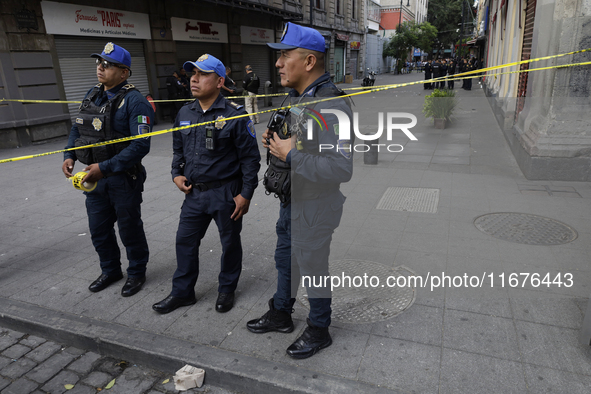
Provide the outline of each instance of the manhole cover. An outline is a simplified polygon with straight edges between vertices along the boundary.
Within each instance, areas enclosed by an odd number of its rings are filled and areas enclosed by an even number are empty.
[[[416,212],[436,213],[439,199],[439,189],[416,188],[394,187],[389,187],[384,194],[377,205],[376,209]]]
[[[493,213],[480,216],[474,220],[474,224],[480,231],[497,238],[516,243],[535,245],[556,245],[568,243],[574,241],[578,236],[577,232],[571,227],[561,222],[548,218],[535,215],[520,213]]]
[[[338,277],[344,285],[334,287],[332,294],[332,319],[347,323],[373,323],[389,319],[401,313],[412,305],[415,299],[416,291],[408,277],[417,275],[407,267],[401,266],[391,268],[374,262],[357,260],[339,260],[330,262],[329,270],[332,277]],[[305,287],[299,291],[298,299],[305,307],[309,308]],[[388,283],[393,284],[397,283],[401,286],[389,286]]]

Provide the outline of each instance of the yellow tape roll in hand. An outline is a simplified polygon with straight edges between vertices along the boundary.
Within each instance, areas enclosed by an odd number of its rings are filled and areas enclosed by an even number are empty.
[[[87,192],[89,192],[93,191],[96,187],[97,183],[95,182],[82,182],[83,178],[87,175],[87,172],[82,171],[77,173],[72,177],[70,179],[72,180],[74,188]]]

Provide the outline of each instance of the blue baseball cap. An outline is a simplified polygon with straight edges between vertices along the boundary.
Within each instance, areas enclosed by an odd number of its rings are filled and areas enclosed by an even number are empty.
[[[289,50],[297,48],[303,48],[324,53],[325,51],[325,42],[324,38],[317,30],[288,22],[285,26],[281,40],[281,43],[267,43],[267,45],[273,49],[280,50]]]
[[[102,58],[112,63],[122,65],[130,69],[131,67],[131,57],[129,52],[125,49],[109,41],[105,46],[101,54],[95,53],[89,56],[97,58]]]
[[[195,67],[201,71],[207,73],[212,73],[214,72],[221,77],[225,78],[226,74],[226,70],[224,64],[220,60],[213,56],[209,54],[204,54],[200,56],[196,62],[188,61],[183,64],[183,68],[188,72],[192,72]]]

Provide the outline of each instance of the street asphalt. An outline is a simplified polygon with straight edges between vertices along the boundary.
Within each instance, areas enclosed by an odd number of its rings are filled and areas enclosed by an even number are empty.
[[[246,322],[263,314],[277,284],[273,258],[279,201],[258,186],[243,224],[243,269],[233,310],[224,314],[216,313],[217,279],[221,249],[217,230],[213,222],[202,242],[200,275],[196,288],[198,303],[163,316],[155,313],[150,306],[168,295],[176,263],[174,242],[183,195],[171,182],[171,133],[153,137],[151,151],[143,162],[148,171],[142,212],[151,255],[144,290],[129,298],[120,297],[122,281],[99,293],[88,292],[88,286],[100,273],[98,259],[90,240],[83,195],[61,174],[62,153],[0,164],[0,326],[169,373],[188,363],[206,370],[206,383],[243,393],[551,393],[588,393],[591,386],[591,350],[578,341],[590,291],[591,267],[591,184],[580,182],[526,180],[518,167],[482,90],[476,81],[469,92],[456,83],[458,107],[449,128],[439,130],[421,112],[426,90],[419,84],[353,97],[362,133],[375,133],[380,117],[389,112],[410,113],[417,117],[417,125],[410,129],[416,140],[395,129],[389,142],[385,133],[379,143],[404,145],[402,152],[379,152],[377,165],[365,165],[363,152],[355,153],[353,179],[340,187],[347,198],[340,226],[334,233],[330,258],[332,275],[350,274],[339,267],[355,267],[357,273],[420,277],[426,285],[383,289],[378,294],[367,285],[334,294],[333,345],[307,360],[292,360],[284,351],[304,330],[306,314],[305,299],[295,304],[295,332],[257,335],[246,330]],[[490,213],[515,213],[516,222],[497,222],[512,237],[537,231],[521,214],[539,215],[577,238],[562,244],[531,245],[497,238],[477,229],[475,219]],[[0,159],[59,150],[66,144],[62,140],[0,152]],[[424,192],[432,203],[429,211],[418,197],[406,197],[406,206],[382,204],[385,192]],[[423,74],[377,76],[376,85],[417,81]],[[559,228],[550,226],[539,230],[539,236],[557,240]],[[263,114],[256,128],[258,140],[270,114]],[[264,151],[259,140],[263,160],[259,180],[266,170]],[[154,129],[167,129],[171,124],[158,124]],[[361,83],[339,85],[346,90]]]

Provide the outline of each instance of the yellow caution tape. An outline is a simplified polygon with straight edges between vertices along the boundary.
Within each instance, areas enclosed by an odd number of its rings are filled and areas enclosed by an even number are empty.
[[[345,95],[325,98],[267,110],[225,118],[225,120],[232,120],[275,111],[283,109],[289,109],[294,107],[314,104],[327,101],[360,95],[408,86],[427,83],[448,81],[474,78],[476,74],[481,74],[488,71],[536,61],[554,58],[567,55],[591,51],[591,49],[585,49],[564,54],[532,59],[486,68],[480,69],[458,74],[453,78],[443,77],[399,84],[386,85],[375,87],[371,87],[371,89]],[[75,150],[107,145],[164,134],[189,128],[215,123],[215,120],[157,131],[144,134],[116,139],[83,146],[76,147],[33,155],[22,156],[13,158],[0,160],[0,164],[10,162],[45,156]],[[546,70],[588,65],[591,65],[591,61],[572,64],[553,66],[493,74],[487,74],[487,76],[495,76],[508,74]]]
[[[461,76],[470,75],[513,66],[557,58],[591,51],[591,47],[587,49],[584,49],[561,54],[546,56],[537,58],[518,61],[495,66],[488,67],[457,74],[457,76]],[[12,99],[0,99],[0,102],[7,102],[14,101],[12,102],[41,103],[81,103],[81,101],[69,101],[47,100],[34,100]],[[174,100],[152,100],[152,102],[169,102],[192,101],[195,99],[176,99]],[[287,93],[278,93],[276,94],[252,96],[258,98],[262,97],[283,96],[287,95]],[[226,99],[234,99],[247,97],[249,96],[231,96]],[[367,89],[367,87],[357,87],[355,88],[347,88],[350,90]],[[440,77],[437,79],[433,79],[433,81],[441,81],[444,77]],[[564,66],[553,66],[550,68],[560,68]],[[424,81],[421,83],[430,83]],[[391,85],[383,85],[386,86],[393,86]]]
[[[82,182],[83,178],[87,175],[87,172],[83,171],[77,173],[69,179],[73,180],[72,181],[74,188],[81,190],[85,192],[90,192],[92,191],[96,188],[97,184],[96,182]]]

